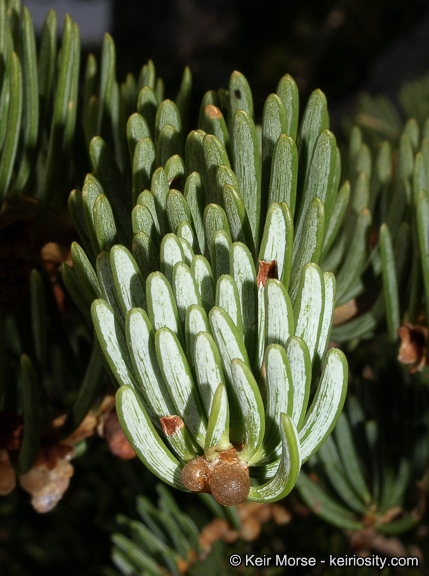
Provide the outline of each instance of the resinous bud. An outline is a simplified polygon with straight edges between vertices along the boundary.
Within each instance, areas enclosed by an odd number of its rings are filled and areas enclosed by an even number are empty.
[[[230,464],[220,462],[213,470],[210,476],[210,484],[211,492],[216,501],[222,505],[227,506],[234,506],[246,500],[248,496],[250,488],[250,481],[248,469],[243,467],[240,463]]]
[[[185,465],[183,469],[181,478],[184,485],[187,489],[196,492],[206,492],[211,493],[217,502],[225,506],[234,506],[246,500],[248,496],[250,488],[250,481],[248,468],[245,463],[237,457],[234,449],[222,452],[211,462],[210,462],[203,456],[197,458]]]

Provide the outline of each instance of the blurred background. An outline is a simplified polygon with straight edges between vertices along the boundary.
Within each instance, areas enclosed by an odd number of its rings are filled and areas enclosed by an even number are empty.
[[[111,32],[116,45],[118,76],[123,81],[127,72],[138,73],[143,63],[151,57],[165,82],[168,95],[178,89],[183,67],[189,65],[192,71],[194,83],[194,98],[197,105],[205,91],[227,86],[230,74],[235,68],[245,74],[254,92],[256,113],[261,114],[263,101],[268,93],[275,90],[279,78],[286,73],[291,74],[297,83],[304,103],[312,89],[321,88],[328,98],[334,128],[341,114],[351,111],[357,94],[363,90],[384,93],[394,99],[401,84],[423,74],[429,67],[429,3],[425,0],[316,0],[273,0],[269,4],[254,0],[32,0],[25,3],[29,8],[36,26],[40,29],[48,9],[52,7],[57,13],[60,23],[68,11],[79,26],[84,47],[97,53],[105,31]]]
[[[193,76],[193,115],[190,126],[195,125],[201,99],[206,90],[227,87],[231,71],[238,70],[247,77],[254,95],[256,118],[260,118],[265,97],[274,91],[281,76],[288,73],[297,81],[303,105],[314,88],[321,88],[327,96],[333,132],[339,131],[342,117],[352,114],[359,94],[363,91],[385,94],[395,100],[400,84],[420,76],[429,70],[429,2],[422,0],[275,0],[269,2],[247,0],[33,0],[22,3],[28,6],[37,30],[41,28],[48,9],[54,9],[61,24],[67,11],[79,27],[83,46],[82,72],[88,52],[95,52],[98,61],[103,34],[107,31],[113,36],[116,47],[118,80],[123,81],[128,71],[138,75],[143,64],[150,58],[166,84],[166,94],[174,98],[178,91],[184,66],[189,65]],[[3,501],[1,512],[7,517],[8,525],[2,528],[0,515],[0,575],[29,576],[56,574],[82,576],[113,573],[102,567],[110,563],[110,533],[114,530],[116,514],[135,515],[135,497],[142,493],[155,499],[153,478],[138,461],[126,463],[113,457],[104,443],[94,438],[94,444],[88,454],[75,460],[75,474],[70,489],[52,513],[40,516],[30,506],[28,496],[18,489]],[[318,534],[314,547],[326,550],[333,543],[327,543],[324,525],[313,517],[299,518],[285,531],[287,544],[295,557],[305,553],[310,523],[312,536]],[[185,502],[187,510],[201,518],[204,513],[195,499],[175,492],[175,498]],[[268,529],[257,553],[264,553],[264,542],[275,542],[275,525]]]

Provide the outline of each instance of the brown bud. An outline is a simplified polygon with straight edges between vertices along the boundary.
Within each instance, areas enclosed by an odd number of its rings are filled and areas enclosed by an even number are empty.
[[[110,451],[116,456],[122,459],[127,460],[135,458],[136,454],[133,448],[127,439],[120,425],[116,410],[113,410],[106,419],[104,425],[103,434],[109,445]]]
[[[212,471],[209,481],[212,494],[216,501],[225,506],[234,506],[246,500],[250,489],[250,482],[248,468],[244,469],[242,465],[238,462],[231,464],[220,462]]]
[[[186,488],[194,492],[208,492],[207,480],[210,469],[209,464],[205,457],[201,456],[186,464],[182,471],[181,478],[183,483]]]
[[[246,500],[250,489],[250,482],[248,468],[245,463],[238,459],[234,448],[220,453],[212,462],[208,462],[205,456],[201,456],[186,464],[182,472],[182,481],[186,488],[195,492],[206,492],[211,493],[217,502],[225,506],[231,506],[236,505]]]

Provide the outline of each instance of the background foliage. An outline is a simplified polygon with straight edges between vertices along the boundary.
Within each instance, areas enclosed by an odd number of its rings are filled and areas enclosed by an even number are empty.
[[[414,61],[401,79],[400,67],[394,84],[372,84],[370,71],[379,55],[407,35],[409,39],[417,36],[419,22],[427,16],[426,3],[416,0],[409,2],[320,2],[310,0],[299,3],[274,1],[269,10],[261,10],[259,2],[168,2],[164,3],[148,2],[116,2],[114,38],[117,52],[117,77],[121,82],[129,71],[137,74],[143,61],[153,58],[170,94],[177,94],[184,64],[190,64],[194,74],[193,113],[195,123],[201,98],[206,89],[227,85],[232,68],[244,72],[253,90],[257,118],[262,116],[263,98],[274,89],[279,77],[287,72],[297,80],[303,104],[313,89],[319,87],[327,94],[330,108],[338,109],[362,87],[383,89],[391,95],[411,71],[422,73],[429,65],[421,59]],[[116,574],[110,559],[110,534],[123,531],[127,522],[117,523],[117,515],[137,520],[136,497],[141,494],[155,502],[158,498],[153,478],[138,461],[125,462],[113,457],[103,440],[92,436],[86,454],[74,461],[75,473],[71,487],[54,510],[47,515],[39,515],[30,508],[28,495],[19,488],[0,501],[0,571],[11,576],[59,573],[79,575]],[[323,559],[328,554],[351,554],[358,550],[373,550],[415,553],[429,549],[428,516],[418,509],[418,526],[396,539],[375,543],[375,535],[365,526],[354,534],[333,528],[308,512],[295,490],[284,505],[292,521],[282,524],[273,516],[254,520],[264,527],[259,538],[251,543],[241,538],[230,544],[216,540],[205,564],[196,562],[190,570],[193,575],[209,570],[214,574],[226,574],[230,570],[227,561],[230,554],[248,551],[257,554],[286,553],[295,556],[310,554]],[[408,392],[414,387],[426,385],[427,373],[413,377],[395,363],[397,348],[382,336],[348,351],[352,375],[352,391],[358,390],[372,420],[388,421],[392,428],[383,436],[381,450],[395,462],[398,429],[404,418],[405,407],[424,441],[415,448],[417,464],[422,464],[427,449],[426,422],[415,417],[416,412],[401,397],[395,406],[392,382]],[[213,519],[213,514],[194,497],[175,492],[174,496],[182,510],[188,513],[200,530]],[[75,184],[79,186],[90,166],[87,156],[78,149]],[[409,492],[400,503],[415,511],[420,496]],[[411,478],[423,479],[423,491],[427,480],[418,466],[409,473]],[[405,114],[399,110],[398,138]],[[88,341],[87,331],[76,340]]]

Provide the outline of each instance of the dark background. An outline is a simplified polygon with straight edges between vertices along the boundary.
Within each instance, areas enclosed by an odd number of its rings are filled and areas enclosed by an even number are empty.
[[[152,57],[159,75],[164,78],[169,96],[178,88],[183,67],[189,64],[194,78],[194,98],[197,105],[205,91],[227,86],[231,71],[239,70],[247,77],[254,94],[256,114],[260,114],[266,96],[275,90],[278,80],[286,73],[291,74],[297,83],[304,103],[312,90],[319,87],[325,92],[335,123],[337,114],[352,110],[355,97],[360,91],[383,92],[394,98],[401,83],[412,79],[429,69],[429,3],[425,0],[275,0],[268,2],[253,0],[126,0],[115,0],[112,32],[117,48],[118,77],[122,79],[128,71],[138,73],[143,62]]]
[[[231,71],[238,70],[245,74],[253,90],[256,114],[260,117],[264,100],[285,73],[291,74],[298,84],[303,105],[314,88],[321,88],[327,96],[334,132],[342,115],[351,114],[360,91],[383,92],[393,98],[402,82],[413,79],[429,70],[429,3],[423,0],[277,0],[262,2],[253,0],[115,0],[111,31],[116,44],[118,80],[123,81],[128,71],[138,75],[142,65],[152,57],[158,72],[165,80],[167,97],[175,98],[179,86],[184,66],[189,65],[193,74],[193,119],[195,123],[200,100],[205,91],[227,86]],[[18,488],[3,502],[1,510],[7,520],[7,529],[0,526],[0,574],[19,576],[54,575],[86,576],[102,574],[102,566],[110,563],[110,533],[117,528],[114,518],[117,513],[135,515],[135,496],[141,492],[153,497],[153,478],[139,462],[124,463],[114,459],[101,442],[95,440],[85,457],[74,460],[75,472],[69,489],[55,510],[47,516],[37,515],[30,507],[28,495]],[[299,520],[288,533],[307,530],[308,526]],[[41,2],[47,8],[56,6],[54,2]],[[174,498],[187,498],[175,491]],[[316,546],[326,546],[321,540]],[[311,524],[319,522],[312,517]]]

